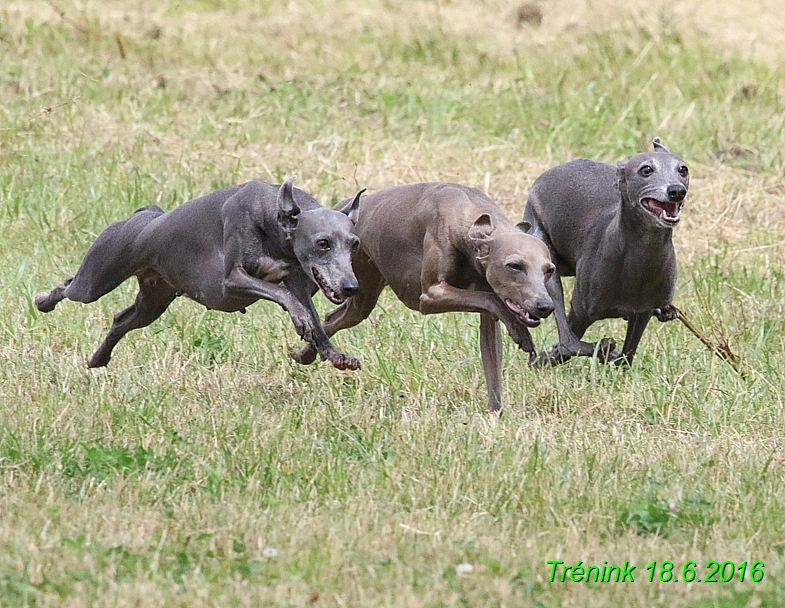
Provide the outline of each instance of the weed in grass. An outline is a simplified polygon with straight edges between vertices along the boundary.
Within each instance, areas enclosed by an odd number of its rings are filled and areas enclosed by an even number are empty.
[[[701,528],[711,523],[712,519],[705,514],[711,510],[711,503],[702,499],[688,498],[680,502],[673,499],[665,501],[656,498],[639,501],[626,508],[619,517],[619,522],[622,527],[627,527],[639,533],[652,533],[667,536],[673,526],[680,525],[695,528]]]

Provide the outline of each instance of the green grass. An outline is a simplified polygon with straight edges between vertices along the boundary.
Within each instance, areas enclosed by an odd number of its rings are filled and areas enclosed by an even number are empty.
[[[785,499],[782,476],[785,321],[781,209],[785,145],[785,90],[781,63],[761,63],[700,36],[676,19],[611,13],[602,29],[574,28],[554,38],[516,29],[496,3],[313,2],[204,1],[185,11],[182,3],[63,2],[64,21],[46,4],[16,3],[0,10],[0,380],[0,603],[4,606],[670,606],[780,606],[783,602]],[[585,360],[536,372],[505,338],[505,415],[500,421],[488,416],[474,315],[419,316],[385,293],[371,322],[336,336],[336,345],[363,360],[363,371],[343,374],[324,364],[301,368],[286,355],[297,336],[279,307],[259,302],[245,316],[208,312],[187,300],[177,301],[159,322],[122,340],[108,369],[87,371],[85,361],[134,292],[130,282],[90,307],[66,301],[48,316],[36,311],[31,299],[74,271],[98,232],[145,204],[174,205],[228,183],[299,175],[298,184],[328,204],[357,191],[417,180],[452,179],[484,187],[518,220],[530,182],[548,166],[581,155],[614,162],[647,146],[655,134],[689,161],[694,178],[683,225],[677,231],[680,271],[676,303],[742,355],[742,375],[714,357],[678,323],[650,325],[633,369],[625,372]],[[766,577],[759,583],[646,582],[648,563],[687,563],[763,561]],[[550,583],[548,560],[588,564],[636,563],[635,583]],[[593,326],[590,336],[624,336],[622,321]],[[542,347],[556,340],[551,320],[534,335]],[[120,34],[127,58],[121,60],[114,33]]]

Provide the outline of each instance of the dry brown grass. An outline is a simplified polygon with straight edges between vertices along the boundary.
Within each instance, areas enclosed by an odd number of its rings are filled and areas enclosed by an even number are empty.
[[[434,2],[414,0],[380,1],[333,0],[329,4],[321,3],[317,19],[309,2],[291,2],[274,10],[254,10],[252,2],[240,1],[229,14],[195,13],[184,7],[174,9],[162,3],[138,2],[131,5],[122,1],[100,2],[93,0],[75,5],[67,1],[52,3],[64,11],[68,18],[80,24],[79,14],[99,15],[107,30],[134,35],[171,23],[187,32],[199,32],[209,28],[240,32],[252,30],[260,34],[277,35],[296,32],[298,36],[310,37],[326,35],[341,42],[367,27],[383,30],[419,27],[438,27],[446,31],[476,35],[481,32],[487,33],[488,43],[510,48],[531,45],[569,44],[570,40],[583,33],[623,26],[632,19],[656,31],[659,19],[673,20],[687,35],[704,37],[719,48],[735,48],[746,54],[775,62],[782,62],[785,37],[785,10],[779,0],[678,0],[674,1],[627,0],[622,4],[614,0],[540,0],[544,18],[541,27],[517,27],[515,16],[520,2],[516,0],[443,0]],[[55,20],[60,19],[56,9],[46,0],[12,1],[3,8],[13,22],[29,17]]]
[[[512,17],[518,3],[503,1],[465,2],[455,0],[435,2],[321,2],[317,19],[311,5],[292,2],[275,10],[252,10],[252,3],[237,1],[235,10],[224,12],[185,12],[160,3],[55,2],[71,22],[88,27],[99,17],[100,28],[87,33],[109,39],[101,50],[110,57],[113,52],[112,31],[138,41],[160,30],[165,41],[169,32],[197,37],[199,52],[217,54],[207,70],[185,57],[178,59],[176,46],[165,52],[170,58],[166,66],[112,76],[140,94],[151,94],[162,80],[196,105],[208,103],[218,90],[247,90],[249,76],[242,71],[242,54],[252,53],[256,38],[275,37],[290,54],[283,59],[283,77],[290,78],[312,60],[310,41],[327,37],[335,47],[348,43],[366,28],[414,35],[428,27],[479,38],[497,53],[524,52],[527,47],[580,45],[582,36],[595,30],[629,26],[630,19],[643,28],[650,27],[656,40],[662,19],[671,20],[686,39],[695,36],[779,64],[785,52],[785,11],[777,1],[697,0],[670,2],[627,1],[621,9],[617,2],[598,0],[576,3],[565,0],[542,2],[545,18],[541,27],[517,28]],[[169,132],[157,129],[134,112],[121,114],[83,103],[77,90],[63,91],[53,79],[43,91],[22,76],[17,83],[31,100],[31,107],[52,105],[47,100],[76,104],[82,119],[78,133],[61,127],[59,144],[66,149],[86,143],[99,147],[115,145],[128,146],[141,138],[149,153],[196,164],[210,162],[218,167],[240,163],[239,177],[275,179],[265,159],[276,158],[285,166],[305,176],[304,187],[313,187],[309,177],[324,173],[351,189],[361,185],[372,189],[409,181],[456,180],[488,188],[512,217],[520,216],[528,187],[541,171],[565,158],[516,158],[515,143],[501,141],[482,148],[473,148],[463,139],[408,142],[366,141],[361,156],[347,159],[342,149],[351,144],[335,132],[306,143],[304,151],[285,144],[232,141],[223,137],[217,141],[193,141],[184,130]],[[783,233],[781,208],[785,187],[782,178],[718,165],[704,165],[694,172],[689,211],[675,239],[686,260],[728,249],[738,256],[760,247],[779,248],[777,235]],[[21,28],[25,17],[60,25],[62,18],[48,1],[11,2],[2,9],[12,27]],[[754,157],[758,152],[730,145],[730,154]],[[197,119],[219,125],[223,119],[204,111]],[[232,37],[232,44],[217,41],[217,36]],[[52,120],[47,116],[34,117],[37,122]],[[118,56],[104,60],[120,64]]]

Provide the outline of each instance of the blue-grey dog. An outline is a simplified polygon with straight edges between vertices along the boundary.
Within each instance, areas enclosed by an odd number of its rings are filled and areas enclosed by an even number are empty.
[[[108,226],[89,249],[77,273],[51,291],[34,298],[38,310],[49,313],[64,298],[84,303],[96,301],[135,274],[140,288],[134,304],[115,315],[114,322],[103,343],[88,361],[88,368],[108,365],[114,347],[129,331],[147,326],[160,317],[177,296],[185,295],[208,308],[229,312],[245,312],[246,307],[261,299],[274,301],[288,312],[298,334],[337,369],[359,369],[358,359],[340,352],[329,342],[311,299],[318,287],[331,302],[340,304],[360,290],[352,268],[351,255],[360,243],[354,231],[361,191],[342,212],[325,208],[304,191],[292,188],[293,177],[280,186],[258,181],[228,187],[185,203],[166,213],[154,204],[138,210],[128,219]]]
[[[540,353],[537,364],[563,362],[574,356],[592,356],[597,345],[580,341],[588,327],[598,319],[623,318],[629,321],[622,352],[615,351],[615,341],[606,339],[599,344],[599,356],[605,361],[613,360],[618,364],[631,364],[643,333],[652,315],[664,322],[677,318],[677,310],[672,304],[677,274],[676,261],[672,238],[673,228],[678,224],[689,184],[689,170],[682,158],[669,152],[656,137],[653,151],[638,154],[616,167],[592,160],[578,159],[548,170],[533,183],[523,217],[531,224],[533,233],[544,241],[556,266],[556,276],[546,284],[554,304],[559,340],[550,352]],[[569,317],[565,309],[561,276],[576,276]]]

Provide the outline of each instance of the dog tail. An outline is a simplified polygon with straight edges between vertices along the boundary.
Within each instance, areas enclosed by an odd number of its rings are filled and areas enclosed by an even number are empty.
[[[79,269],[65,292],[65,297],[78,302],[89,303],[112,291],[127,279],[140,270],[139,265],[147,260],[140,260],[137,251],[136,240],[145,228],[155,219],[164,214],[163,210],[154,204],[136,210],[128,219],[110,225],[100,234],[88,251]]]

